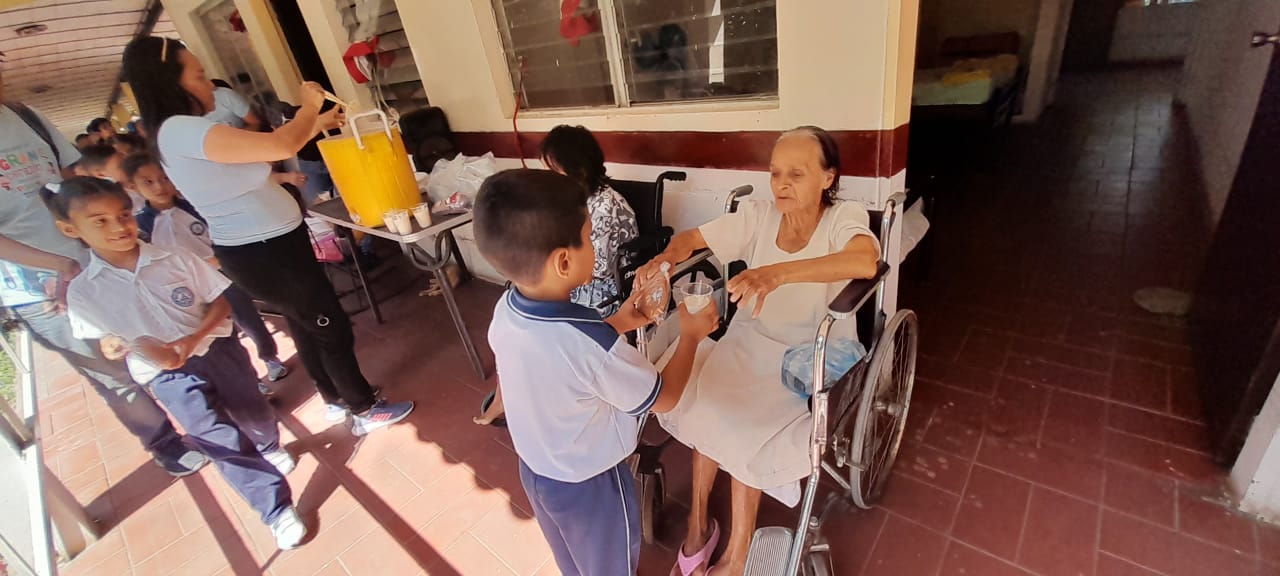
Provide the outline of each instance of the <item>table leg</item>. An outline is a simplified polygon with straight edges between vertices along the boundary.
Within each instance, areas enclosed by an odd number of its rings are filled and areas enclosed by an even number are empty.
[[[482,380],[486,379],[485,371],[477,350],[470,336],[467,326],[455,299],[453,289],[448,279],[446,270],[443,266],[434,271],[435,276],[439,284],[453,321],[472,364],[477,374]]]
[[[460,281],[468,280],[472,277],[470,272],[461,253],[459,244],[455,236],[452,231],[448,231],[447,233],[451,252],[459,268],[459,277]]]
[[[358,248],[353,241],[353,237],[344,235],[339,237],[347,244],[348,250],[352,256],[352,264],[355,270],[361,288],[371,308],[377,324],[383,323],[383,318],[381,314],[379,305],[371,291],[359,257]]]
[[[434,257],[417,244],[402,244],[402,249],[416,267],[433,275],[439,285],[453,322],[474,369],[481,379],[486,379],[484,367],[477,350],[471,338],[464,319],[455,298],[454,291],[447,274],[447,254],[441,253],[438,257]],[[437,243],[437,251],[441,247]]]

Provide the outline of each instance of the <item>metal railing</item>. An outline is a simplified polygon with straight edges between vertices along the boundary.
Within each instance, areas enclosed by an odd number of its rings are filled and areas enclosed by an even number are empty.
[[[9,538],[0,536],[0,543],[6,550],[5,558],[18,569],[39,576],[55,576],[58,572],[57,561],[58,557],[71,560],[98,538],[96,528],[76,499],[46,467],[40,441],[37,391],[34,371],[32,341],[29,333],[23,328],[15,332],[16,347],[0,333],[0,345],[13,363],[18,404],[17,411],[4,399],[0,399],[0,436],[7,448],[13,450],[21,462],[21,479],[25,489],[30,517],[31,550],[26,554],[16,549]]]

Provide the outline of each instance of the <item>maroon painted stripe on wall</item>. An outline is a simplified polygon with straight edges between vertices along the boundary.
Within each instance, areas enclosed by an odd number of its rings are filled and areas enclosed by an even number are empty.
[[[700,132],[681,131],[677,132],[594,132],[610,162],[681,167],[754,170],[767,170],[773,145],[781,132],[773,131]],[[892,130],[874,131],[843,130],[831,132],[841,151],[842,175],[862,177],[888,177],[906,168],[908,125],[904,124]],[[459,149],[466,155],[479,155],[492,151],[497,157],[514,158],[521,157],[511,132],[459,132],[454,135]],[[545,132],[521,132],[520,145],[526,158],[536,157],[539,144],[545,136]]]

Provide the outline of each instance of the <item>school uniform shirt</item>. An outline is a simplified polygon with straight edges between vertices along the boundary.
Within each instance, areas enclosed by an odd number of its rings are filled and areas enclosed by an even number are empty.
[[[233,89],[222,87],[216,87],[214,91],[215,109],[204,116],[215,122],[229,125],[235,128],[243,128],[246,124],[244,119],[252,109],[250,103]]]
[[[661,389],[661,377],[651,363],[604,321],[595,310],[569,302],[548,302],[531,300],[512,288],[497,303],[488,336],[495,355],[509,429],[517,455],[534,474],[562,482],[582,482],[614,467],[636,449],[639,418],[653,406]]]
[[[210,238],[216,246],[238,246],[276,238],[294,230],[303,222],[299,205],[283,187],[270,181],[271,168],[268,163],[224,164],[209,160],[205,154],[204,145],[207,134],[217,123],[207,117],[182,115],[168,118],[159,129],[157,141],[166,172],[183,195],[207,221]]]
[[[201,325],[207,306],[219,297],[231,283],[227,278],[196,255],[179,248],[166,250],[141,242],[136,271],[118,268],[93,255],[87,268],[69,284],[67,296],[69,318],[74,336],[83,339],[98,339],[111,334],[131,343],[142,336],[149,336],[163,342],[172,342],[195,332]],[[163,371],[136,354],[129,354],[126,361],[134,380],[145,385]],[[202,356],[216,338],[232,335],[232,323],[228,317],[194,349],[193,356]]]
[[[39,197],[39,192],[45,185],[62,182],[61,169],[79,160],[80,153],[42,114],[36,113],[57,149],[61,162],[59,166],[51,147],[15,113],[8,106],[0,106],[0,235],[44,251],[75,259],[83,264],[87,261],[87,251],[76,241],[58,232],[51,215]],[[4,281],[0,283],[0,302],[9,307],[45,300],[33,279],[42,272],[11,264],[3,263]]]
[[[141,238],[162,249],[173,247],[184,249],[207,261],[215,256],[212,247],[212,242],[209,236],[207,224],[189,203],[179,197],[173,206],[164,210],[157,209],[147,203],[137,218]]]

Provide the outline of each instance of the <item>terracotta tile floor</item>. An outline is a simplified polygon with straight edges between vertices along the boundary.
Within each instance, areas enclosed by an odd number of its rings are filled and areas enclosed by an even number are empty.
[[[1190,173],[1186,137],[1169,104],[1176,75],[1159,69],[1064,78],[1059,105],[1036,128],[1017,128],[960,174],[939,176],[940,203],[933,231],[936,251],[928,282],[907,269],[902,300],[921,314],[923,340],[917,388],[901,457],[882,506],[866,512],[834,512],[826,526],[838,575],[1219,575],[1280,573],[1279,530],[1250,522],[1224,509],[1221,472],[1206,455],[1183,324],[1148,316],[1129,303],[1133,289],[1151,284],[1190,288],[1205,235]],[[556,574],[521,490],[509,438],[502,431],[474,426],[469,420],[491,385],[472,374],[440,300],[414,296],[417,281],[392,272],[378,287],[411,287],[385,303],[386,324],[376,326],[368,314],[356,315],[360,355],[369,377],[394,398],[416,400],[419,407],[407,423],[356,442],[344,428],[323,422],[319,400],[299,373],[279,384],[276,402],[290,449],[302,458],[289,483],[316,536],[300,550],[277,553],[267,532],[212,469],[176,482],[152,465],[91,391],[47,354],[39,363],[47,394],[41,410],[49,464],[101,524],[104,538],[63,570],[68,575],[170,574],[211,575]],[[643,550],[641,574],[667,574],[683,529],[689,493],[688,451],[677,446],[665,452],[670,500],[661,541]],[[478,342],[483,336],[498,288],[472,282],[459,295]],[[761,524],[792,524],[793,513],[765,499]],[[712,508],[723,519],[728,509],[723,478]]]

